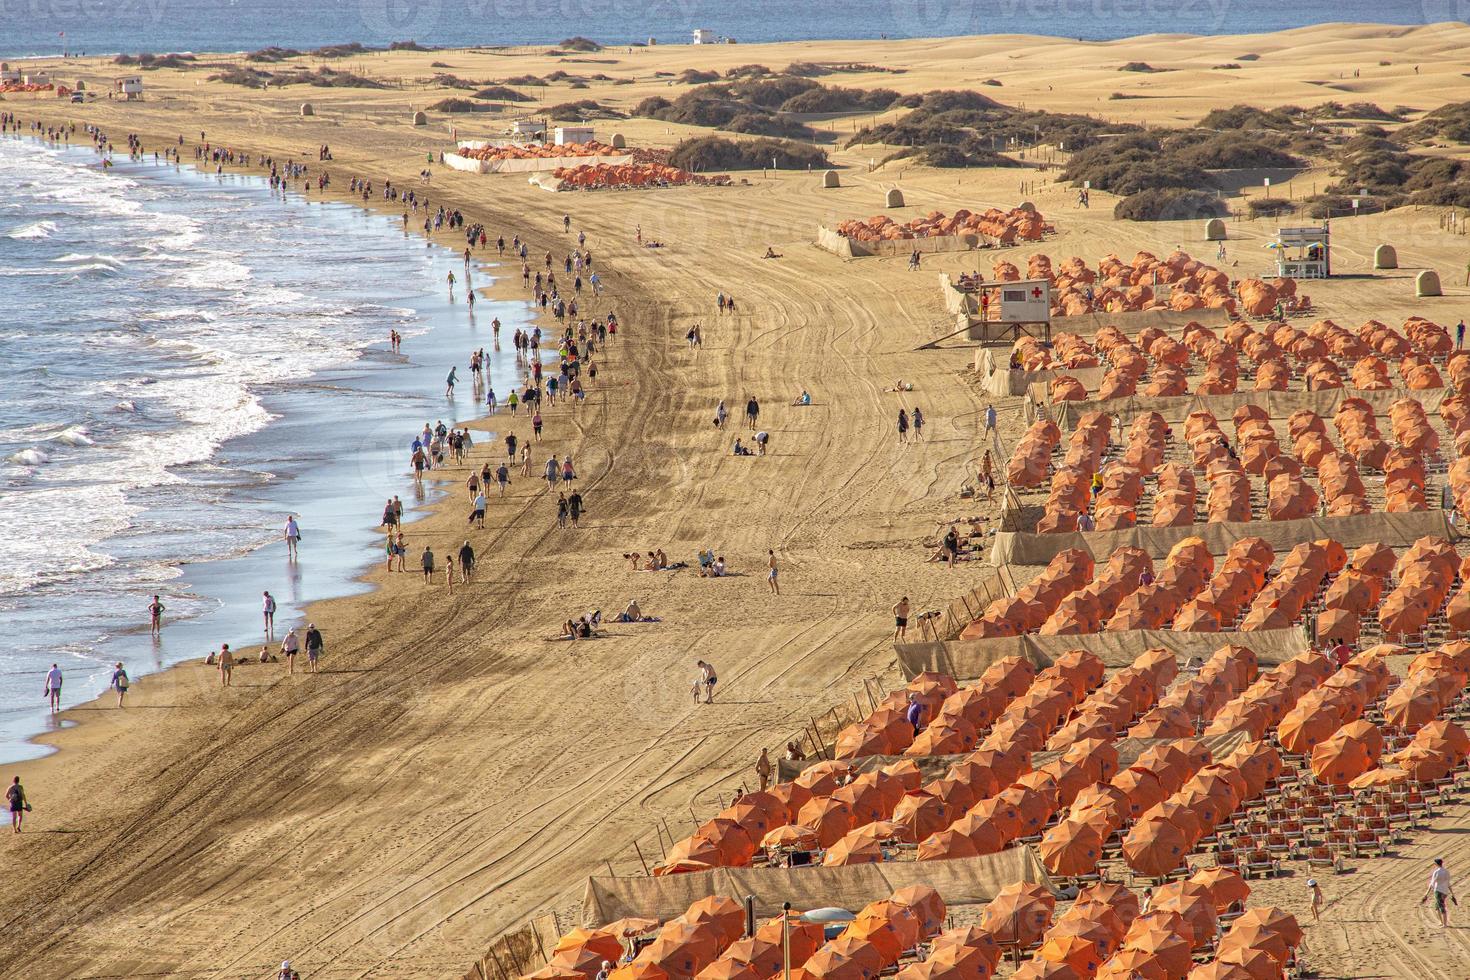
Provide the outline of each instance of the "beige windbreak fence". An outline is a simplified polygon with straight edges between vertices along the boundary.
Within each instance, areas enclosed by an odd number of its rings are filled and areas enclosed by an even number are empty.
[[[1165,557],[1178,542],[1191,537],[1201,538],[1213,556],[1223,555],[1234,542],[1255,536],[1266,541],[1280,557],[1299,543],[1332,538],[1349,550],[1365,544],[1382,544],[1392,547],[1406,547],[1425,535],[1457,541],[1459,535],[1449,523],[1447,511],[1434,509],[1424,511],[1359,515],[1340,517],[1316,517],[1285,521],[1221,522],[1181,527],[1137,527],[1111,531],[1045,533],[997,532],[990,557],[995,565],[1047,565],[1059,552],[1077,548],[1091,555],[1100,565],[1121,547],[1137,547],[1156,559]]]
[[[753,895],[758,916],[777,915],[787,901],[796,910],[836,907],[855,911],[902,888],[915,885],[934,887],[949,906],[988,903],[1004,886],[1019,882],[1038,883],[1055,893],[1055,885],[1031,846],[1020,846],[990,856],[916,862],[889,862],[828,867],[768,868],[725,868],[659,877],[590,877],[586,883],[581,924],[590,929],[627,916],[644,916],[667,920],[683,914],[693,902],[711,895],[725,895],[739,902]]]
[[[1049,665],[1067,650],[1084,649],[1096,654],[1109,669],[1130,666],[1145,649],[1162,648],[1185,660],[1194,657],[1207,658],[1221,647],[1232,644],[1253,650],[1263,665],[1280,663],[1310,648],[1304,631],[1294,628],[1240,632],[1196,633],[1167,630],[1132,630],[1075,635],[1024,636],[898,644],[894,647],[903,676],[910,679],[927,670],[950,675],[960,682],[977,680],[992,663],[1009,656],[1023,656],[1039,666]]]

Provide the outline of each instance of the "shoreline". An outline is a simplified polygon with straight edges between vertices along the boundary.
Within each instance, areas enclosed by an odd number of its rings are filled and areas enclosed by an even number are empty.
[[[272,382],[260,386],[254,394],[272,418],[262,429],[225,441],[216,452],[223,457],[238,457],[241,446],[236,440],[252,440],[256,455],[267,451],[264,447],[281,428],[324,428],[330,424],[329,413],[314,421],[278,410],[282,404],[303,397],[303,390],[327,386],[349,398],[376,399],[402,388],[394,379],[403,370],[432,377],[438,369],[427,360],[442,354],[455,342],[449,336],[463,331],[466,325],[446,319],[451,310],[463,311],[463,296],[458,306],[446,308],[441,301],[429,298],[438,292],[433,287],[407,299],[423,329],[407,340],[408,353],[399,361],[387,351],[385,342],[375,342],[344,357],[341,363],[288,382]],[[259,630],[251,631],[229,609],[241,605],[243,597],[210,590],[210,581],[221,587],[240,583],[252,567],[258,572],[272,560],[267,552],[281,545],[273,534],[264,543],[201,559],[164,563],[179,570],[177,578],[161,584],[164,591],[212,602],[213,606],[180,616],[165,614],[164,644],[199,644],[187,638],[210,632],[215,645],[224,640],[243,658],[247,651],[253,656],[261,648]],[[281,605],[273,648],[296,618],[292,610],[299,610],[302,625],[310,619],[308,610],[317,603],[364,594],[382,586],[373,584],[370,574],[382,559],[366,551],[319,552],[316,575],[325,571],[329,578],[326,592],[298,599],[284,591],[275,592]],[[201,654],[176,659],[156,642],[151,645],[155,665],[162,656],[162,666],[151,670],[139,648],[148,642],[146,624],[110,632],[97,650],[96,668],[75,665],[67,670],[74,678],[79,671],[83,679],[69,679],[68,691],[91,688],[92,673],[121,654],[135,683],[180,667],[196,666],[204,660]],[[44,757],[59,751],[47,738],[84,722],[72,712],[76,709],[91,710],[108,699],[112,694],[106,687],[92,699],[72,703],[56,713],[37,712],[36,726],[17,743],[17,755],[0,759],[0,763],[11,765]],[[507,324],[510,333],[535,316],[522,295],[507,288],[498,270],[504,264],[482,254],[476,264],[476,293],[486,298],[483,305],[485,330],[501,305],[519,307],[519,316]],[[306,476],[319,483],[323,477],[304,468],[304,459],[279,459],[271,478],[251,496],[235,500],[235,504],[265,511],[261,497],[279,497],[288,485]],[[424,517],[452,493],[440,478],[426,482],[430,499],[416,503],[411,472],[405,468],[394,472],[401,484],[384,491],[406,496],[405,526]],[[301,209],[307,220],[315,220],[312,205],[349,207],[357,203],[340,195],[313,197],[292,189],[292,207]],[[371,233],[423,241],[457,268],[458,256],[444,241],[426,241],[416,228],[411,236],[383,218],[383,228]],[[101,157],[87,144],[51,142],[27,134],[24,139],[52,149],[63,148],[86,159],[80,165],[94,168]],[[178,186],[169,179],[186,165],[195,180],[207,180],[214,176],[197,161],[178,164],[153,164],[171,172],[159,176],[165,186]],[[348,478],[352,468],[369,464],[367,444],[357,447],[350,456],[330,461]],[[225,172],[224,177],[249,179],[247,187],[258,192],[266,189],[263,175],[252,169],[236,168]],[[498,384],[514,383],[516,368],[505,369],[506,356],[491,350],[492,375],[498,370],[502,376],[491,380]],[[311,570],[311,554],[303,547],[303,562],[286,564],[292,580],[290,592],[294,593],[303,565]],[[147,160],[126,162],[139,170],[135,179],[152,179]],[[483,406],[473,406],[469,424],[484,430]],[[415,426],[407,414],[400,421],[404,428],[393,436],[406,435]],[[421,355],[414,351],[414,341],[423,338],[430,343]],[[350,524],[361,537],[375,530],[364,525]],[[313,543],[324,540],[320,526],[312,531]],[[44,750],[45,755],[21,754],[33,746]],[[377,215],[376,210],[354,207],[354,213]],[[208,626],[224,618],[224,633]],[[296,511],[289,500],[276,500],[284,509]],[[253,608],[255,601],[247,592],[242,604]],[[424,411],[443,413],[445,407],[429,405]],[[432,392],[423,391],[420,396],[432,403]],[[454,349],[452,363],[459,363],[460,350]],[[317,411],[330,412],[330,405],[322,403]],[[343,566],[347,567],[346,577],[336,578]],[[336,548],[353,549],[351,543],[343,543]],[[195,189],[185,187],[184,193],[199,193]],[[364,511],[362,520],[370,520],[372,515]],[[467,423],[455,418],[455,425]],[[279,192],[271,192],[273,202]],[[165,597],[172,605],[175,597]]]

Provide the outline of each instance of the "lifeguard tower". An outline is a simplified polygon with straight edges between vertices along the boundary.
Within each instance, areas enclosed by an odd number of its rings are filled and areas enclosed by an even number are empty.
[[[114,94],[126,101],[132,101],[143,100],[143,80],[141,76],[127,76],[114,80]]]
[[[1330,227],[1325,221],[1321,226],[1285,228],[1278,229],[1276,240],[1266,245],[1276,252],[1276,278],[1323,279],[1331,277],[1330,256]]]
[[[1021,335],[1035,336],[1049,343],[1051,322],[1050,281],[1044,278],[1012,281],[982,281],[972,288],[971,301],[974,305],[970,316],[969,339],[985,344],[1013,344]]]

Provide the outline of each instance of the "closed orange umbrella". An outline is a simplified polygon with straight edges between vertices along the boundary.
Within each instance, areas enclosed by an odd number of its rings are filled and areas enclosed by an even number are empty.
[[[999,796],[980,801],[968,813],[980,820],[992,820],[1006,836],[1007,841],[1023,835],[1026,826],[1021,817],[1019,810],[1011,799]]]
[[[802,967],[803,977],[819,980],[873,980],[878,974],[879,970],[868,965],[862,961],[838,953],[828,944],[816,952]]]
[[[618,934],[610,930],[590,929],[579,927],[573,929],[561,937],[555,946],[552,958],[570,961],[570,955],[584,950],[589,951],[602,960],[608,960],[616,964],[622,957],[624,950]]]
[[[1197,966],[1187,975],[1187,980],[1256,980],[1253,974],[1243,966],[1217,961]]]
[[[1124,945],[1145,948],[1135,941],[1146,932],[1159,931],[1172,933],[1186,940],[1192,949],[1194,941],[1193,927],[1176,911],[1154,908],[1146,913],[1140,913],[1131,924],[1125,938]]]
[[[1104,737],[1089,736],[1070,744],[1063,757],[1070,761],[1080,761],[1088,763],[1092,768],[1094,780],[1108,780],[1117,773],[1119,766],[1119,754],[1110,736]]]
[[[1040,939],[1050,925],[1055,900],[1040,887],[1016,883],[1003,888],[987,905],[980,924],[1002,945],[1028,946]]]
[[[1242,967],[1254,980],[1279,980],[1282,975],[1280,963],[1268,952],[1257,948],[1237,946],[1221,949],[1216,962]]]
[[[714,929],[725,945],[740,937],[744,931],[745,919],[744,909],[741,903],[722,895],[710,895],[695,901],[677,921],[683,922],[698,926],[707,924]]]
[[[971,811],[954,823],[948,829],[963,834],[975,845],[976,853],[980,855],[998,853],[1009,845],[1014,838],[992,817],[983,818]]]
[[[1236,902],[1244,902],[1250,894],[1251,888],[1237,872],[1221,867],[1215,867],[1196,872],[1191,878],[1192,881],[1207,888],[1212,896],[1217,912],[1223,912]]]
[[[923,791],[938,798],[948,805],[952,813],[961,813],[969,809],[979,798],[974,787],[964,780],[957,778],[944,777],[924,784]]]
[[[1210,794],[1200,787],[1195,786],[1183,789],[1171,799],[1192,809],[1199,818],[1202,829],[1207,834],[1227,819],[1232,810],[1226,805],[1228,801],[1222,797]]]
[[[1093,826],[1081,822],[1064,821],[1046,831],[1038,847],[1043,862],[1051,873],[1066,876],[1092,874],[1101,858],[1103,842],[1102,837]]]
[[[843,935],[828,942],[813,956],[813,960],[825,951],[833,956],[849,960],[858,964],[865,970],[875,974],[881,970],[885,965],[882,953],[877,947],[865,940]],[[810,972],[811,959],[804,968]]]
[[[881,846],[875,839],[852,832],[836,842],[825,850],[822,861],[822,866],[831,867],[870,863],[880,863],[884,860]]]
[[[1069,932],[1058,932],[1054,930],[1045,937],[1036,957],[1071,966],[1080,976],[1088,977],[1094,976],[1105,957],[1096,944],[1084,936]]]
[[[1227,951],[1240,948],[1261,950],[1267,953],[1279,964],[1284,965],[1290,956],[1291,948],[1280,934],[1257,923],[1233,926],[1222,938],[1218,947],[1218,954],[1223,957]]]
[[[1353,780],[1375,766],[1377,759],[1363,739],[1348,737],[1336,737],[1313,748],[1311,759],[1311,770],[1321,783],[1336,786],[1346,786]]]
[[[998,962],[1001,954],[999,947],[993,935],[980,927],[974,925],[948,930],[934,937],[931,943],[931,957],[939,957],[947,947],[956,947],[974,949],[985,955],[993,965]]]
[[[1075,904],[1100,904],[1111,908],[1118,914],[1126,929],[1139,914],[1140,904],[1138,896],[1124,885],[1115,882],[1101,881],[1088,886],[1080,891]]]
[[[1204,947],[1215,938],[1218,919],[1213,895],[1208,888],[1188,880],[1171,882],[1156,890],[1155,905],[1162,910],[1177,912],[1188,925],[1194,936],[1194,948]]]
[[[1387,787],[1401,784],[1409,780],[1410,774],[1406,771],[1395,766],[1386,766],[1372,769],[1350,781],[1348,787],[1354,790],[1360,790]]]
[[[1185,783],[1183,790],[1198,789],[1213,797],[1218,798],[1226,812],[1233,810],[1240,802],[1240,796],[1237,787],[1237,783],[1244,789],[1244,782],[1237,775],[1232,779],[1223,772],[1220,767],[1204,769],[1197,773]]]
[[[589,974],[573,968],[553,961],[535,972],[526,975],[521,980],[575,980],[587,980]],[[614,973],[626,973],[628,968],[624,967]]]
[[[1276,730],[1278,738],[1283,748],[1292,753],[1303,754],[1311,751],[1314,747],[1328,739],[1341,726],[1341,716],[1337,711],[1326,705],[1299,704],[1282,719]]]
[[[1135,950],[1146,953],[1162,966],[1170,978],[1183,977],[1192,967],[1192,937],[1162,925],[1163,917],[1153,918],[1141,917],[1135,923],[1143,922],[1142,928],[1131,928],[1124,943],[1124,949]],[[1186,934],[1189,930],[1188,925],[1181,923],[1180,928]]]
[[[946,827],[952,822],[953,809],[941,800],[925,792],[907,796],[895,808],[892,819],[899,829],[902,839],[911,843],[916,843]]]
[[[811,828],[804,825],[789,824],[772,829],[761,840],[761,847],[766,848],[791,848],[805,850],[813,850],[820,846],[816,832]]]
[[[1124,838],[1122,848],[1124,859],[1130,868],[1142,874],[1152,876],[1162,876],[1180,867],[1184,862],[1190,847],[1189,843],[1177,825],[1164,821],[1152,821],[1136,824]]]
[[[932,951],[928,960],[949,969],[945,976],[946,980],[972,980],[976,977],[987,978],[993,975],[997,960],[985,949],[975,947],[950,945]]]
[[[828,847],[840,840],[853,826],[853,818],[850,808],[840,801],[827,797],[816,797],[801,808],[797,822],[814,830],[822,847]]]
[[[652,943],[643,949],[637,959],[656,966],[663,970],[670,980],[689,980],[718,957],[721,945],[720,934],[711,922],[697,925],[676,921],[665,926]]]
[[[757,935],[738,939],[727,948],[718,960],[699,974],[697,980],[736,980],[736,978],[712,978],[704,976],[707,972],[723,963],[746,966],[759,978],[768,977],[782,968],[784,956],[779,941],[774,942]],[[797,965],[795,953],[793,949],[793,966]]]
[[[1235,926],[1246,924],[1259,924],[1282,935],[1288,945],[1294,948],[1300,945],[1304,937],[1304,932],[1293,915],[1279,908],[1271,906],[1259,906],[1246,910],[1235,922]]]
[[[605,962],[617,962],[617,958],[610,958],[585,948],[576,948],[557,953],[550,959],[549,964],[574,972],[585,978],[594,978]]]
[[[829,795],[838,788],[838,777],[845,777],[852,769],[847,763],[840,760],[824,760],[815,763],[803,770],[793,782],[797,785],[806,788],[815,796],[824,796]]]
[[[938,934],[942,929],[947,910],[946,904],[936,889],[926,885],[911,885],[897,890],[890,896],[889,901],[896,905],[909,909],[919,920],[921,939]]]
[[[1019,785],[1012,785],[995,798],[1013,805],[1020,817],[1022,824],[1021,836],[1028,836],[1040,833],[1056,809],[1056,802],[1042,791]]]
[[[851,816],[851,826],[856,827],[887,818],[891,814],[891,810],[875,780],[866,776],[859,778],[835,791],[830,798],[846,805]]]
[[[1154,954],[1138,949],[1124,949],[1116,953],[1103,963],[1095,976],[1096,980],[1173,980],[1173,978]]]
[[[824,929],[821,923],[807,922],[793,915],[787,923],[785,942],[789,948],[793,967],[802,966],[826,941]],[[782,919],[778,916],[758,926],[755,939],[771,943],[780,950],[783,939]],[[739,946],[742,941],[738,940],[726,951],[728,955]]]
[[[876,949],[884,965],[891,965],[897,962],[907,947],[892,924],[888,920],[881,918],[861,918],[849,924],[843,932],[841,937],[871,944]]]
[[[978,856],[980,852],[971,838],[961,831],[954,829],[945,829],[929,836],[918,845],[916,859],[922,861]]]
[[[617,967],[610,975],[609,980],[669,980],[670,976],[663,968],[647,960],[640,955],[639,959],[629,964]]]
[[[973,762],[992,772],[1001,785],[1008,785],[1025,773],[1031,771],[1030,753],[1017,750],[1013,748],[1003,749],[981,749],[966,755],[966,761]]]
[[[1131,768],[1122,771],[1112,779],[1111,784],[1124,792],[1129,802],[1129,815],[1135,819],[1164,799],[1166,794],[1157,776],[1149,771]]]
[[[702,969],[696,976],[694,980],[765,980],[756,966],[747,962],[722,957]],[[778,957],[775,969],[780,970],[781,962]]]
[[[1198,815],[1195,811],[1171,798],[1155,806],[1143,814],[1139,821],[1162,820],[1175,824],[1181,831],[1191,847],[1205,835]]]
[[[1054,962],[1038,956],[1023,963],[1012,976],[1011,980],[1086,980],[1071,964]]]

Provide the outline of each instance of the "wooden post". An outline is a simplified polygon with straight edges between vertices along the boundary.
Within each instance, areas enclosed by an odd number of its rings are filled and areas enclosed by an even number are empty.
[[[856,713],[855,718],[857,720],[861,720],[865,714],[863,710],[856,691],[854,691],[852,695]]]
[[[637,854],[646,876],[650,876],[649,868],[635,839],[633,845]]]
[[[616,877],[612,867],[609,860],[605,860],[605,864],[609,877]]]

